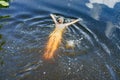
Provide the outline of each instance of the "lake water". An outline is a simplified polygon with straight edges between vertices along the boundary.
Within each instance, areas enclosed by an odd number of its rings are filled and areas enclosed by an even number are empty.
[[[0,29],[0,33],[2,37],[1,41],[2,39],[6,43],[1,47],[3,48],[0,52],[2,56],[4,62],[3,66],[0,66],[0,80],[120,80],[120,2],[117,2],[113,7],[103,4],[94,3],[90,5],[88,0],[11,0],[9,8],[4,8],[0,9],[0,16],[2,16],[0,19],[0,25],[3,25]],[[56,52],[56,57],[49,61],[45,61],[42,57],[44,53],[44,49],[49,35],[54,29],[54,24],[50,16],[51,12],[52,13],[65,17],[67,21],[71,19],[81,18],[81,21],[69,27],[64,34],[62,43],[59,48]],[[75,49],[66,49],[65,46],[67,41],[73,41],[75,45]]]

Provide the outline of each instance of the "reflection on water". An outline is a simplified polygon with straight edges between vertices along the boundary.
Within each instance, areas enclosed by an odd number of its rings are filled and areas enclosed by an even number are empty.
[[[113,0],[115,1],[109,0],[111,1],[105,0],[90,0],[88,1],[90,2],[85,4],[90,8],[93,8],[93,4],[96,4],[94,3],[99,4],[103,4],[111,8],[114,8],[115,4],[119,2],[120,2],[120,0]]]
[[[0,41],[4,42],[5,40],[5,44],[2,43],[2,49],[0,52],[0,56],[1,54],[4,62],[5,62],[4,66],[0,67],[0,80],[119,80],[120,78],[120,37],[119,12],[118,12],[120,4],[115,5],[114,8],[110,8],[104,5],[95,4],[93,8],[89,8],[85,5],[90,1],[86,0],[63,0],[65,1],[53,0],[51,3],[51,0],[36,0],[38,1],[30,0],[13,0],[9,8],[0,9],[0,15],[2,16],[0,20],[0,24],[2,24],[0,31],[1,37]],[[82,21],[71,26],[66,29],[62,42],[59,48],[56,52],[56,57],[49,61],[45,61],[42,57],[44,53],[44,49],[49,35],[54,29],[54,24],[49,14],[51,13],[56,13],[64,17],[68,20],[76,18],[82,18]],[[74,46],[73,48],[67,46]]]
[[[3,37],[1,33],[0,36],[0,51],[4,48],[2,47],[5,43],[6,42],[2,39]],[[4,54],[0,54],[0,66],[4,64],[3,57],[2,59],[3,55]],[[0,25],[0,29],[4,26]]]
[[[0,0],[0,8],[5,8],[9,7],[8,0]],[[2,40],[2,36],[3,37],[1,33],[0,34],[0,52],[2,49],[2,47],[5,43],[6,42]],[[4,62],[3,60],[2,57],[3,59],[3,54],[0,54],[0,68],[2,64],[3,66]],[[0,14],[0,20],[4,18],[6,18],[10,16],[1,16]],[[1,23],[0,25],[0,29],[3,27]]]

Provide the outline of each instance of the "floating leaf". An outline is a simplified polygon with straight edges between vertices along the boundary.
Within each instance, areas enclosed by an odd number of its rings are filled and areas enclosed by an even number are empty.
[[[5,6],[9,6],[9,3],[5,1],[0,1],[0,5]]]

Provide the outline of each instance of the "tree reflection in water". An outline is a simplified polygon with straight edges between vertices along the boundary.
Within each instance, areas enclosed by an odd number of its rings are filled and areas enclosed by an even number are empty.
[[[3,57],[3,53],[1,53],[1,52],[3,48],[3,44],[4,46],[5,42],[2,38],[3,38],[3,36],[0,32],[0,66],[4,65]],[[0,8],[8,8],[9,6],[9,0],[0,0]],[[0,14],[0,20],[6,18],[11,17],[9,15],[1,16]],[[0,31],[2,29],[3,25],[4,24],[0,24]]]
[[[0,53],[3,48],[1,47],[5,44],[5,40],[4,42],[2,38],[3,37],[1,33],[0,36]],[[2,58],[3,54],[0,54],[0,66],[4,64],[4,62]],[[0,30],[2,27],[2,25],[0,25]]]

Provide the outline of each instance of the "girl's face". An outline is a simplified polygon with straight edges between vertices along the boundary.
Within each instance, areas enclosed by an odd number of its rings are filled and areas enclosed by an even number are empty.
[[[63,24],[64,20],[62,17],[58,19],[58,23],[61,24]]]

